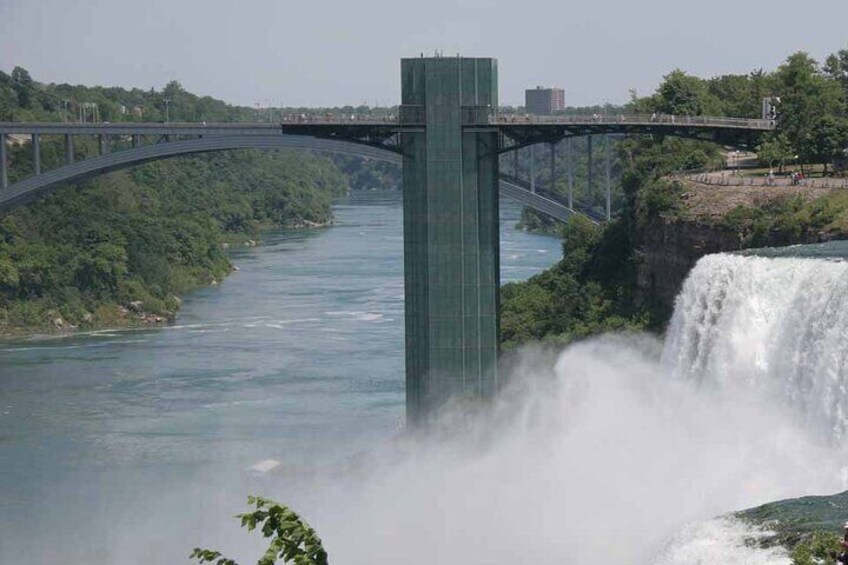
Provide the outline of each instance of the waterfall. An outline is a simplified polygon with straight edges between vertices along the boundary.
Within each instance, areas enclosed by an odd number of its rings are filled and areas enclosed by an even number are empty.
[[[632,334],[600,336],[571,344],[556,353],[529,346],[518,352],[508,385],[492,404],[470,415],[465,408],[447,414],[432,437],[411,435],[378,446],[348,466],[266,477],[262,493],[295,506],[321,534],[333,562],[356,565],[538,563],[652,565],[788,565],[792,561],[783,547],[766,548],[750,542],[768,534],[731,516],[733,512],[781,499],[848,489],[845,403],[848,317],[848,263],[825,259],[716,255],[702,258],[684,285],[664,344],[656,336]],[[212,537],[222,546],[243,547],[246,562],[251,549],[228,524]]]
[[[784,548],[762,548],[748,542],[766,534],[728,514],[778,499],[843,490],[848,484],[846,470],[846,361],[848,322],[848,261],[721,254],[702,258],[684,284],[664,343],[646,334],[601,336],[566,346],[551,367],[551,358],[529,347],[489,414],[446,419],[447,431],[462,427],[464,433],[438,435],[438,441],[412,442],[402,454],[384,450],[364,476],[343,478],[310,489],[321,497],[301,503],[338,554],[351,563],[462,563],[469,564],[546,562],[681,565],[695,562],[714,565],[790,564]],[[362,544],[374,532],[380,532],[380,543]]]
[[[821,428],[836,441],[844,439],[848,431],[848,262],[839,260],[783,257],[775,258],[718,253],[702,258],[688,277],[677,299],[663,354],[663,365],[675,378],[693,380],[707,387],[747,389],[753,394],[765,395],[797,408],[808,425]]]

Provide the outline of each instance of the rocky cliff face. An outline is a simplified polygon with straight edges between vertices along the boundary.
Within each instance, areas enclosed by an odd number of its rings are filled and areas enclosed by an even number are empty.
[[[636,272],[639,302],[670,314],[673,309],[675,299],[689,271],[702,256],[713,253],[733,251],[751,247],[766,247],[813,243],[844,238],[848,235],[839,230],[821,230],[812,225],[803,226],[799,229],[787,230],[776,225],[752,238],[749,224],[728,221],[729,217],[741,209],[754,210],[766,210],[787,199],[798,198],[808,203],[831,194],[831,190],[821,189],[811,190],[768,187],[730,186],[715,187],[684,181],[680,206],[670,213],[660,215],[647,222],[639,223],[635,233]]]
[[[645,304],[670,313],[673,308],[675,299],[686,277],[699,258],[706,254],[739,249],[740,245],[738,235],[728,228],[693,221],[662,218],[637,229],[636,246],[636,274],[640,300]]]

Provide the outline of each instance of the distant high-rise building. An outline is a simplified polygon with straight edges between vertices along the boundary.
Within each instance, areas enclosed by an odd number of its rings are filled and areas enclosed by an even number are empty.
[[[534,89],[527,89],[525,92],[525,105],[527,112],[538,115],[552,115],[558,111],[562,111],[565,107],[564,90],[560,88],[546,88],[538,86]]]

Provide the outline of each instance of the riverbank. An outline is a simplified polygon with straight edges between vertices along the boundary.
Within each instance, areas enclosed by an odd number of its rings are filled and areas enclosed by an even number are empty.
[[[250,248],[262,245],[263,232],[277,231],[281,229],[296,231],[316,230],[332,226],[335,222],[332,217],[325,221],[300,220],[281,227],[263,226],[250,238],[245,235],[227,237],[221,244],[221,248],[227,252],[229,269],[218,276],[212,276],[207,280],[186,288],[180,295],[173,295],[167,298],[166,303],[170,309],[149,311],[143,301],[137,300],[123,304],[113,303],[100,304],[94,312],[84,312],[80,322],[74,323],[63,319],[59,308],[49,308],[35,318],[48,321],[29,325],[4,325],[0,319],[0,340],[19,339],[23,338],[32,339],[70,336],[78,332],[88,332],[161,327],[176,323],[185,296],[203,288],[218,286],[233,274],[240,270],[239,266],[229,261],[230,253],[241,248]]]
[[[331,200],[348,192],[347,180],[331,161],[321,157],[281,152],[236,151],[164,161],[114,173],[65,189],[0,217],[0,334],[19,335],[34,332],[61,333],[110,327],[161,325],[174,321],[183,294],[220,281],[232,271],[227,246],[255,245],[264,229],[309,229],[327,225],[332,221]]]

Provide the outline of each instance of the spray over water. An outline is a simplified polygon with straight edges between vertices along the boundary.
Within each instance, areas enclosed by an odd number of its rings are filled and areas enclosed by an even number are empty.
[[[714,255],[700,260],[679,297],[665,346],[645,336],[610,336],[573,345],[561,353],[552,369],[539,371],[538,352],[528,351],[510,386],[489,413],[470,419],[448,417],[436,440],[407,440],[383,449],[356,468],[334,476],[279,484],[275,495],[300,507],[321,533],[336,564],[529,563],[690,563],[696,555],[701,563],[787,563],[781,551],[746,548],[744,539],[758,534],[730,519],[704,521],[727,512],[786,497],[844,489],[846,417],[843,408],[848,400],[845,338],[848,334],[848,262]]]
[[[529,563],[676,565],[789,563],[785,552],[747,547],[744,540],[761,534],[732,519],[714,517],[781,498],[848,489],[845,478],[848,387],[845,340],[848,335],[848,263],[823,260],[716,255],[701,259],[684,285],[664,344],[648,335],[607,336],[572,345],[554,357],[533,347],[524,349],[507,389],[490,408],[477,415],[448,414],[432,437],[402,437],[338,467],[298,472],[287,463],[259,478],[243,479],[246,461],[185,476],[185,482],[161,484],[152,468],[148,483],[126,486],[126,504],[86,518],[86,529],[103,533],[102,558],[91,553],[91,539],[55,546],[40,543],[34,562],[185,563],[192,546],[216,548],[246,564],[261,553],[264,541],[239,529],[231,516],[244,509],[244,495],[253,492],[291,505],[319,531],[334,565],[524,564]],[[186,500],[203,501],[199,507],[186,508]],[[271,454],[286,463],[285,453]],[[78,523],[64,525],[72,533]]]

